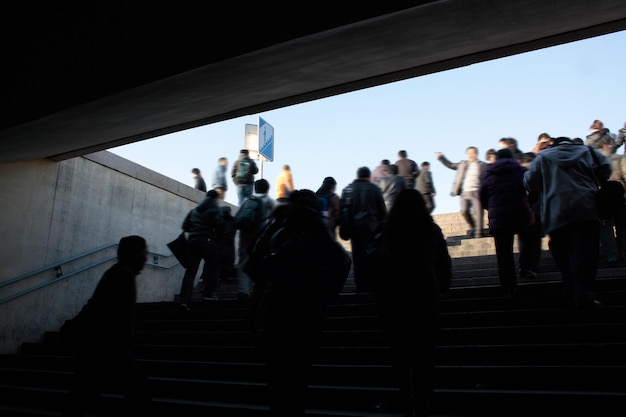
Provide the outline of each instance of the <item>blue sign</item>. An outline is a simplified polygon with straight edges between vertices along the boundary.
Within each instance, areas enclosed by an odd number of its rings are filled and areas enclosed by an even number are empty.
[[[269,161],[273,161],[274,149],[274,128],[262,118],[259,116],[259,129],[258,133],[259,147],[259,153]]]

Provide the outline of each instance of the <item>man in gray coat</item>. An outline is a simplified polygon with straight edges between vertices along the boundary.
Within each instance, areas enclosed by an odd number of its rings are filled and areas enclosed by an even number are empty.
[[[478,160],[478,149],[472,145],[466,149],[467,159],[456,163],[452,163],[444,156],[442,152],[436,152],[437,159],[446,167],[457,171],[452,187],[451,192],[452,196],[461,196],[461,213],[470,228],[468,232],[468,236],[478,238],[482,237],[483,227],[483,208],[479,196],[480,179],[488,163]],[[474,218],[471,213],[472,208],[474,212]]]

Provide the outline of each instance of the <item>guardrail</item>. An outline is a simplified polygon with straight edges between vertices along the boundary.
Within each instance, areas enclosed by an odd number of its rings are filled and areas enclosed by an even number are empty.
[[[90,264],[84,266],[66,274],[64,274],[61,267],[63,265],[97,253],[113,247],[117,247],[119,243],[111,243],[62,260],[8,280],[0,282],[0,288],[7,287],[47,271],[55,270],[56,278],[33,286],[4,298],[0,299],[0,305],[4,303],[15,299],[61,281],[89,270],[104,263],[117,259],[117,256],[108,256]],[[159,265],[159,261],[162,257],[166,259],[173,257],[173,254],[165,255],[153,252],[147,252],[152,258],[152,263],[147,262],[146,265],[154,268],[166,270],[173,268],[179,264],[177,260],[170,265],[166,266]]]

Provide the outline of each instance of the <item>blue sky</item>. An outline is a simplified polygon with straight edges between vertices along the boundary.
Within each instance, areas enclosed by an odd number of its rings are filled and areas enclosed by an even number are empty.
[[[325,176],[334,176],[338,183],[338,193],[353,180],[358,167],[367,166],[373,169],[382,159],[397,160],[397,152],[403,148],[418,164],[429,160],[437,193],[435,214],[459,211],[459,199],[449,194],[455,171],[446,168],[435,159],[435,152],[442,151],[453,163],[465,158],[465,147],[477,146],[482,160],[488,148],[496,148],[501,137],[516,137],[521,151],[530,151],[540,133],[546,132],[553,136],[585,137],[593,120],[598,118],[613,132],[624,126],[626,119],[626,30],[616,33],[442,72],[196,128],[110,149],[114,153],[183,183],[193,186],[190,169],[199,167],[208,183],[220,156],[229,158],[229,170],[244,144],[245,124],[259,125],[259,116],[274,127],[274,161],[262,163],[262,174],[271,184],[270,194],[274,196],[276,179],[283,164],[291,165],[295,188],[317,190]],[[225,201],[236,204],[237,200],[234,184],[230,181]]]

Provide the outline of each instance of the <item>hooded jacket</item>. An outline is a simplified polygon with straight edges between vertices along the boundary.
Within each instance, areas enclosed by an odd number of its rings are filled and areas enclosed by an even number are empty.
[[[481,179],[479,193],[482,206],[488,211],[489,229],[492,234],[500,230],[512,230],[517,232],[524,228],[531,226],[534,222],[534,216],[529,203],[526,190],[523,183],[523,178],[527,169],[519,164],[515,158],[502,158],[488,165]]]
[[[587,220],[599,220],[596,203],[597,181],[605,181],[611,174],[611,162],[595,148],[576,144],[569,140],[556,140],[555,145],[538,153],[525,174],[523,180],[525,188],[529,191],[538,191],[540,202],[540,214],[543,231],[546,234],[569,224]],[[596,165],[590,152],[596,152],[600,165]]]

